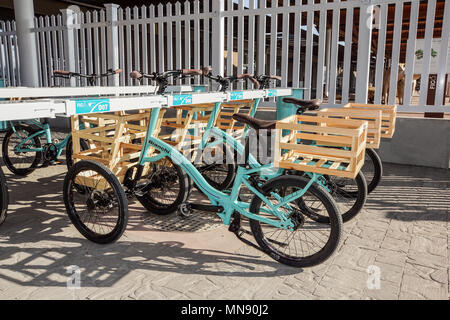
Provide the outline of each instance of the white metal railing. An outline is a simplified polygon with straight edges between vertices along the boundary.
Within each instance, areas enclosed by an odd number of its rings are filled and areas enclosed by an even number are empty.
[[[101,11],[79,12],[68,9],[56,16],[39,17],[35,22],[35,26],[41,86],[55,86],[70,85],[64,81],[52,78],[52,69],[65,69],[84,73],[103,72],[110,68],[121,68],[125,71],[114,79],[98,80],[97,85],[136,85],[128,75],[134,69],[150,72],[179,68],[197,68],[212,64],[214,72],[229,75],[235,73],[277,74],[282,76],[282,86],[306,87],[305,98],[321,98],[330,106],[345,104],[350,101],[398,104],[401,111],[449,111],[450,107],[443,104],[446,74],[450,71],[443,67],[433,71],[430,67],[436,58],[439,66],[447,66],[450,29],[450,0],[346,0],[286,0],[280,1],[246,0],[202,1],[189,1],[129,8],[122,8],[108,3]],[[18,52],[15,43],[15,22],[0,22],[0,75],[9,86],[20,85]],[[437,58],[432,51],[434,47],[433,34],[436,23],[436,6],[444,7],[441,35]],[[424,36],[420,71],[416,55],[418,39],[419,16],[425,16]],[[434,104],[428,105],[430,101],[428,93],[429,76],[434,73],[435,85]],[[419,75],[421,79],[420,90],[415,91],[412,87]],[[184,80],[184,84],[199,83],[202,79]],[[83,79],[69,83],[73,85],[87,85]],[[405,64],[403,75],[396,66],[401,62]],[[402,52],[402,40],[407,40],[406,51]],[[383,89],[383,84],[389,83],[389,94]],[[397,84],[403,92],[397,97]],[[237,88],[243,88],[243,84],[237,84]]]

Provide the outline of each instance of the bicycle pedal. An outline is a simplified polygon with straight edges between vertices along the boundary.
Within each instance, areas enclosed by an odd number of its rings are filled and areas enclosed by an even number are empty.
[[[185,202],[179,205],[177,212],[178,214],[181,218],[187,218],[193,215],[193,210],[191,206],[188,202]]]

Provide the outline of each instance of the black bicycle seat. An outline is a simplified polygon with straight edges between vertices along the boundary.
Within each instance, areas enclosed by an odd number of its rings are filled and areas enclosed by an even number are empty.
[[[304,110],[315,110],[319,109],[322,102],[320,99],[310,100],[301,100],[296,98],[290,97],[286,97],[288,98],[283,98],[283,102],[296,105],[300,107]]]
[[[257,119],[250,116],[246,114],[241,114],[237,113],[232,116],[234,120],[241,123],[249,125],[249,126],[257,131],[262,130],[268,130],[270,131],[276,128],[276,121],[269,121]]]

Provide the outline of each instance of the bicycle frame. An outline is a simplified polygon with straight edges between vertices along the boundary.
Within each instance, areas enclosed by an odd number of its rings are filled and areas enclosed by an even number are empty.
[[[242,156],[245,152],[245,146],[235,138],[226,132],[214,126],[221,107],[221,103],[216,103],[214,109],[213,109],[201,141],[200,149],[202,150],[208,146],[220,145],[224,143],[230,146]],[[269,180],[285,174],[285,169],[276,169],[271,165],[261,165],[253,155],[249,153],[248,158],[248,165],[253,169],[259,169],[262,178]],[[323,175],[306,172],[304,173],[311,179],[313,179],[328,191],[331,189],[324,182]],[[254,102],[249,115],[254,118],[261,99],[257,98]],[[245,125],[241,139],[245,139],[248,134],[250,129],[248,125]],[[219,138],[212,142],[208,142],[208,139],[212,136]]]
[[[153,108],[146,136],[139,160],[139,168],[135,180],[138,181],[141,177],[142,170],[146,162],[155,162],[165,157],[170,158],[174,163],[178,165],[192,178],[194,182],[208,198],[213,206],[222,207],[223,211],[218,213],[224,224],[228,226],[231,222],[232,214],[236,211],[245,216],[251,219],[257,220],[285,230],[293,230],[294,224],[284,211],[279,210],[281,207],[290,208],[288,203],[302,197],[316,180],[318,176],[314,175],[305,188],[297,191],[284,197],[271,193],[279,203],[275,205],[264,195],[253,186],[249,179],[250,175],[257,173],[273,165],[262,166],[255,168],[247,169],[243,166],[239,166],[236,178],[230,194],[227,194],[216,189],[210,185],[190,161],[180,152],[168,144],[153,136],[159,114],[161,108]],[[242,184],[246,185],[250,189],[252,193],[259,197],[271,209],[263,211],[271,214],[280,220],[279,221],[254,214],[249,211],[249,204],[237,200]],[[153,156],[147,156],[148,152],[151,147],[161,152],[157,155]]]
[[[10,125],[13,132],[22,140],[14,149],[15,152],[41,152],[45,149],[41,147],[39,148],[21,148],[25,143],[37,137],[44,135],[46,136],[46,143],[52,143],[52,139],[50,127],[49,123],[42,123],[35,119],[25,121],[40,128],[41,129],[30,135],[25,138],[23,138],[18,134],[14,125],[12,121],[10,121]],[[58,157],[61,155],[62,151],[67,145],[68,141],[72,134],[68,134],[61,142],[55,144],[58,151],[57,156]]]

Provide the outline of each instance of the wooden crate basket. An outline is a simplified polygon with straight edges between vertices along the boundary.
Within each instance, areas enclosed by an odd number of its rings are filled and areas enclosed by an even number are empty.
[[[125,112],[119,112],[112,114],[105,113],[76,116],[72,116],[73,158],[75,162],[81,160],[93,160],[101,163],[108,167],[117,178],[122,182],[128,169],[136,165],[142,149],[142,144],[147,132],[147,127],[151,111],[149,110],[142,110],[137,113],[129,114]],[[88,186],[92,185],[100,185],[96,188],[102,188],[102,181],[97,181],[102,177],[84,177],[80,183]],[[81,151],[80,139],[87,141],[90,149]],[[160,126],[165,110],[161,110],[159,120],[155,134],[159,134]],[[154,150],[149,150],[149,153],[154,152]],[[147,165],[144,171],[148,169]]]
[[[274,155],[274,166],[281,168],[351,178],[355,178],[364,163],[368,126],[368,121],[330,118],[315,116],[294,115],[277,122]]]
[[[348,108],[366,110],[382,110],[381,138],[392,138],[395,132],[396,117],[397,111],[397,105],[383,105],[367,104],[349,103],[343,107]]]
[[[318,116],[330,118],[340,119],[344,119],[363,120],[368,122],[367,144],[367,148],[378,149],[380,145],[381,136],[382,110],[365,110],[349,108],[344,109],[321,109],[317,114]]]

